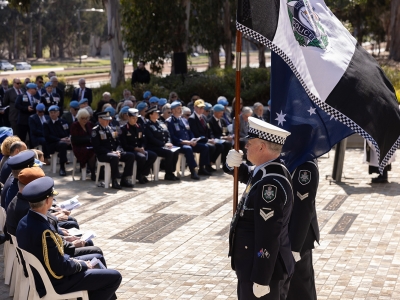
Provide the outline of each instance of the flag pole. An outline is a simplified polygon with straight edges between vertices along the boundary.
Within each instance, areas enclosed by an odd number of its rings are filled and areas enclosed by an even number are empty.
[[[236,76],[235,95],[235,99],[236,99],[234,108],[235,112],[234,135],[235,133],[234,142],[234,148],[237,152],[240,150],[239,145],[239,130],[240,126],[239,121],[240,103],[241,77],[241,62],[242,40],[242,33],[237,30],[236,33]],[[238,167],[234,167],[234,179],[233,202],[233,214],[235,214],[238,202],[238,183],[239,171]]]

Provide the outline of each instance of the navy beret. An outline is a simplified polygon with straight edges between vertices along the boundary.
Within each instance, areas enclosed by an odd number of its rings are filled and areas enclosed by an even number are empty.
[[[22,198],[31,203],[36,203],[42,201],[51,196],[55,196],[58,195],[58,192],[54,190],[54,180],[50,177],[46,176],[34,180],[26,185],[23,190],[22,193]]]

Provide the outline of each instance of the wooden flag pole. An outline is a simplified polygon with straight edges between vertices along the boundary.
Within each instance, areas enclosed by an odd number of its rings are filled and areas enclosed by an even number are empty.
[[[240,106],[241,82],[241,62],[242,40],[242,33],[237,30],[236,33],[236,75],[235,98],[235,106],[234,108],[235,112],[234,135],[235,133],[234,142],[234,148],[236,151],[240,151],[239,144],[239,139],[240,137],[239,132],[240,126],[239,122]],[[235,214],[238,202],[238,190],[239,168],[235,166],[234,171],[234,179],[233,202],[233,214]]]

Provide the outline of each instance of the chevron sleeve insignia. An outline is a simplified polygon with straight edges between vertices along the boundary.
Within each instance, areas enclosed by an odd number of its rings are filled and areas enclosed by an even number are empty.
[[[297,196],[298,196],[300,200],[302,200],[306,199],[309,195],[309,193],[307,193],[303,194],[303,195],[298,192],[297,191]]]

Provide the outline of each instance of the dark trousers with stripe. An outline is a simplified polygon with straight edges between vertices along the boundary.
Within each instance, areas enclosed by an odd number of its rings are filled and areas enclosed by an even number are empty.
[[[253,282],[249,281],[244,281],[238,280],[237,289],[238,300],[285,300],[287,296],[288,291],[290,282],[290,278],[286,273],[282,280],[271,280],[269,287],[270,287],[270,293],[259,298],[256,297],[253,292]],[[304,298],[297,298],[297,300],[302,299]]]
[[[291,280],[287,300],[296,300],[300,299],[305,300],[316,300],[317,298],[316,290],[315,285],[315,279],[313,266],[312,255],[312,248],[301,252],[301,260],[297,262],[295,266],[295,270]]]

